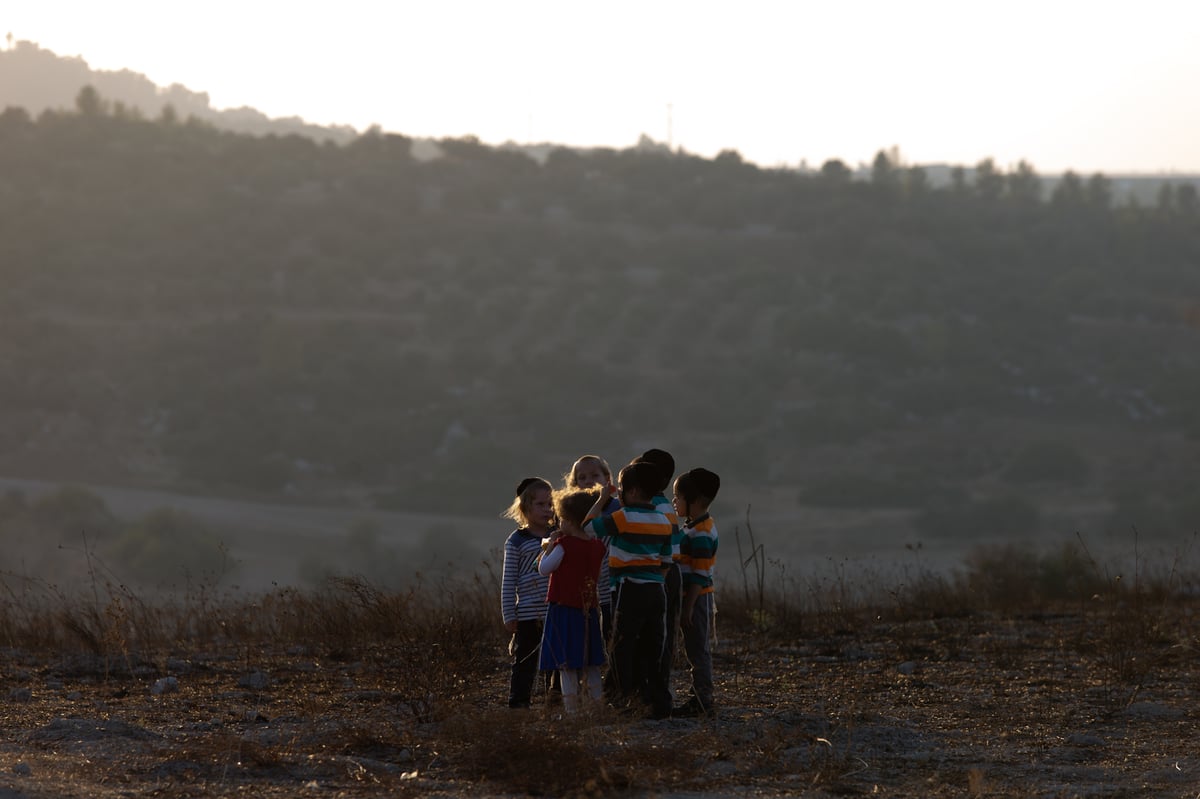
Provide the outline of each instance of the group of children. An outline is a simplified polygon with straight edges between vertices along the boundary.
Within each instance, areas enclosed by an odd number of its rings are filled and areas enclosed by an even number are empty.
[[[549,686],[556,677],[567,713],[579,709],[581,684],[592,698],[626,710],[647,703],[652,718],[711,715],[714,710],[711,641],[714,617],[713,568],[719,538],[708,510],[720,487],[719,476],[704,468],[690,469],[671,482],[676,467],[670,453],[652,448],[621,469],[614,484],[612,471],[601,457],[587,454],[575,462],[558,490],[542,477],[525,478],[517,487],[512,505],[504,514],[520,525],[505,541],[501,587],[502,612],[513,658],[509,707],[528,707],[540,672]],[[675,707],[669,685],[677,630],[681,628],[692,680],[692,695],[686,703]]]

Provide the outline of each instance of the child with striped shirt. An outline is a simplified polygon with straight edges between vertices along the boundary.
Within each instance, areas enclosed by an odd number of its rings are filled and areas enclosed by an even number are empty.
[[[717,528],[709,512],[709,506],[719,491],[720,479],[718,475],[704,468],[695,468],[679,476],[674,483],[673,504],[679,516],[683,520],[680,563],[684,590],[681,619],[685,651],[691,668],[692,696],[684,705],[674,708],[672,714],[676,716],[710,716],[714,713],[711,644],[710,636],[715,612],[713,570],[718,544]]]
[[[659,468],[659,477],[651,503],[670,520],[673,526],[672,539],[672,555],[670,561],[665,564],[664,583],[666,595],[665,634],[663,650],[657,667],[661,673],[661,678],[670,686],[678,630],[680,625],[680,613],[682,597],[681,562],[680,546],[682,535],[679,519],[672,502],[666,495],[670,488],[675,469],[674,457],[664,450],[655,448],[647,451],[634,460],[652,463]]]
[[[609,544],[609,569],[613,588],[614,624],[610,664],[610,700],[627,707],[637,696],[640,687],[634,679],[644,674],[653,718],[665,718],[671,715],[671,694],[658,666],[665,638],[666,596],[664,586],[664,565],[671,560],[672,522],[651,504],[660,475],[659,469],[651,463],[635,462],[623,468],[619,475],[619,494],[622,507],[611,513],[603,512],[613,495],[613,486],[606,484],[588,515],[584,527]]]
[[[550,533],[553,522],[552,486],[541,477],[528,477],[518,485],[513,502],[503,515],[520,525],[508,537],[504,545],[501,587],[501,601],[503,621],[507,631],[513,634],[510,650],[513,657],[508,704],[510,708],[530,707],[532,690],[537,676],[543,624],[546,613],[548,579],[538,571],[537,560],[542,551],[541,540]]]

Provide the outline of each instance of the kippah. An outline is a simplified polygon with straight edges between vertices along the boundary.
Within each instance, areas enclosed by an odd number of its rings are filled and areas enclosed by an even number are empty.
[[[527,477],[520,482],[516,490],[516,497],[520,497],[529,486],[535,483],[542,482],[542,479],[538,477]]]

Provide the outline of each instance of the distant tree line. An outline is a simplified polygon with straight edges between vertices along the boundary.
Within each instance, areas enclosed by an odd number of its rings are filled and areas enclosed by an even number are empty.
[[[812,172],[759,168],[729,150],[711,160],[659,147],[550,151],[543,162],[469,138],[438,141],[438,158],[415,158],[411,139],[373,129],[343,145],[294,135],[253,137],[170,112],[149,120],[85,87],[73,111],[0,112],[0,466],[8,470],[74,468],[177,485],[300,497],[365,495],[381,507],[498,511],[512,475],[558,475],[582,452],[600,450],[615,460],[662,443],[750,484],[799,485],[798,502],[931,509],[955,496],[971,502],[1010,495],[1014,484],[1111,500],[1119,485],[1165,507],[1190,491],[1187,448],[1161,449],[1200,431],[1200,209],[1194,184],[1165,185],[1155,204],[1117,201],[1105,175],[1064,175],[1049,193],[1029,163],[1005,171],[987,159],[939,186],[883,150],[864,181],[838,160]],[[1041,439],[1055,467],[1040,473],[1021,453]],[[860,486],[830,477],[862,474]]]

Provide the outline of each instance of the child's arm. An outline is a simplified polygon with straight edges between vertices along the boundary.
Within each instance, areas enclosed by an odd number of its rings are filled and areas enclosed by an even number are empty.
[[[501,597],[502,613],[505,629],[511,633],[515,633],[517,629],[516,610],[516,589],[518,562],[517,555],[507,541],[504,550],[501,586]]]
[[[565,553],[561,544],[556,542],[552,544],[550,551],[543,554],[540,558],[538,564],[538,569],[540,575],[547,576],[557,569],[562,562]]]
[[[701,586],[693,583],[685,585],[685,592],[682,607],[680,620],[682,625],[690,628],[693,622],[692,619],[696,601],[701,593]]]
[[[585,517],[585,524],[590,521],[603,515],[605,508],[609,502],[613,495],[613,487],[610,481],[604,485],[596,501]]]
[[[590,531],[599,538],[611,537],[612,532],[607,530],[601,521],[606,518],[605,509],[613,495],[614,488],[611,483],[607,483],[602,489],[598,498],[586,515],[582,526],[585,531]]]

